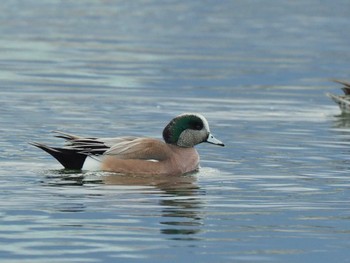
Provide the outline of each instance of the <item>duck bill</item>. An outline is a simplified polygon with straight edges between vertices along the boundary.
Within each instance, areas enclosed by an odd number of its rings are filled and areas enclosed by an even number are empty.
[[[225,146],[224,145],[221,141],[217,139],[216,139],[210,132],[206,141],[208,143],[221,146]]]

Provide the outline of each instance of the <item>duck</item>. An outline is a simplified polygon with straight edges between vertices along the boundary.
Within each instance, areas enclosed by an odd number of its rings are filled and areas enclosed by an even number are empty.
[[[326,95],[332,99],[335,103],[337,103],[342,113],[346,114],[350,114],[350,83],[345,81],[337,80],[332,80],[335,82],[343,85],[342,90],[344,93],[344,95],[336,95],[328,93]]]
[[[55,137],[63,139],[67,142],[61,147],[52,147],[42,143],[34,142],[30,142],[30,144],[43,150],[52,156],[66,169],[75,170],[98,171],[103,171],[124,174],[161,175],[176,175],[189,173],[198,171],[200,158],[198,153],[194,146],[204,142],[215,145],[224,146],[224,143],[214,137],[210,131],[208,122],[204,116],[198,113],[183,113],[172,119],[165,127],[162,134],[163,140],[145,137],[127,136],[109,138],[83,137],[59,131],[53,131]]]

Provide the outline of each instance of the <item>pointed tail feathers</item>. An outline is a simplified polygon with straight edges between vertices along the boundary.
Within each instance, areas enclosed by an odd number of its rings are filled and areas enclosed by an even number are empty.
[[[333,79],[334,82],[338,83],[343,85],[342,89],[345,95],[350,95],[350,83],[345,81]]]
[[[30,144],[39,148],[45,151],[51,155],[63,165],[66,169],[70,169],[81,170],[84,164],[87,155],[83,154],[79,152],[75,149],[70,149],[62,148],[50,147],[44,144],[33,142],[30,143]]]

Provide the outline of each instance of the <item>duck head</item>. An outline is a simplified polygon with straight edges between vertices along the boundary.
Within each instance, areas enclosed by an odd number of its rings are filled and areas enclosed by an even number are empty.
[[[176,117],[170,121],[168,125],[164,128],[163,133],[163,138],[166,143],[176,145],[180,147],[193,147],[198,144],[203,142],[207,142],[215,145],[224,146],[222,142],[214,137],[210,132],[208,123],[204,116],[200,114],[194,113],[185,113]]]

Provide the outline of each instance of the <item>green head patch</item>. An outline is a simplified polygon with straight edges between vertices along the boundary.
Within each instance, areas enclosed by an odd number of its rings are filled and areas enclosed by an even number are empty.
[[[203,122],[202,118],[196,115],[192,114],[185,114],[179,116],[175,118],[164,128],[163,133],[163,137],[166,143],[173,144],[177,144],[177,143],[182,132],[188,129],[195,130],[202,130],[205,124]]]

